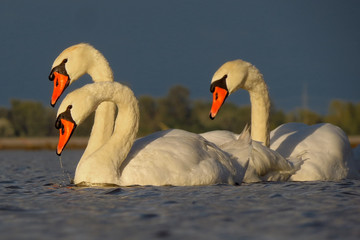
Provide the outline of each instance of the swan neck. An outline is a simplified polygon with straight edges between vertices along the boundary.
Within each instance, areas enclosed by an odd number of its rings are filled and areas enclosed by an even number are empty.
[[[254,77],[251,86],[247,89],[249,92],[251,104],[251,135],[253,140],[261,142],[263,145],[268,146],[270,145],[269,112],[270,114],[270,100],[266,83],[263,79],[262,75],[258,75],[252,76],[251,75],[248,77]]]
[[[87,146],[82,157],[85,158],[96,151],[101,147],[109,140],[113,133],[115,118],[116,109],[116,105],[112,102],[103,102],[97,107],[94,117],[94,122],[89,139]]]
[[[89,64],[89,66],[86,72],[90,75],[94,82],[100,82],[113,81],[113,73],[111,68],[108,62],[105,58],[98,50],[94,49],[93,53],[92,51],[92,56],[88,59],[91,59],[91,64]]]
[[[139,112],[138,103],[133,93],[129,88],[118,83],[107,83],[91,84],[97,87],[92,89],[95,104],[111,102],[115,104],[117,108],[117,114],[115,122],[113,118],[96,118],[89,141],[92,146],[88,146],[86,154],[81,159],[77,167],[74,180],[75,184],[83,183],[96,183],[119,184],[120,178],[120,167],[130,151],[136,137],[138,131],[139,119]],[[96,137],[102,129],[104,129],[109,126],[108,133],[113,132],[107,141],[104,137],[102,144]]]
[[[118,112],[116,118],[114,126],[113,133],[107,142],[98,150],[110,156],[110,159],[113,158],[113,164],[118,170],[130,151],[132,146],[134,142],[138,131],[139,121],[139,110],[138,103],[132,91],[128,87],[120,85],[122,86],[122,91],[115,91],[117,92],[114,97],[113,100],[117,107]]]

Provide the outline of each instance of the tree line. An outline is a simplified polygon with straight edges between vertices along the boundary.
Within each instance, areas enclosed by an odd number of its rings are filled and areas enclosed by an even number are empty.
[[[151,96],[142,96],[138,98],[140,110],[140,120],[139,137],[147,135],[153,132],[171,128],[177,128],[199,133],[213,130],[222,129],[240,133],[246,124],[250,123],[251,106],[241,106],[228,102],[223,105],[220,115],[214,120],[209,120],[209,112],[211,105],[211,101],[197,100],[191,100],[189,90],[182,86],[174,86],[169,91],[166,96],[159,98],[155,98]],[[44,106],[39,102],[26,100],[19,100],[15,99],[11,101],[11,108],[0,107],[0,137],[33,137],[58,136],[58,131],[54,126],[56,115],[56,110],[50,107]],[[333,100],[329,105],[328,114],[324,116],[318,114],[308,109],[300,109],[287,113],[272,107],[270,113],[270,127],[273,129],[282,124],[288,122],[303,122],[307,124],[314,124],[324,122],[332,123],[340,127],[349,135],[356,135],[360,134],[360,103],[354,103],[337,100]],[[93,121],[93,115],[76,129],[74,136],[85,136],[89,135]]]

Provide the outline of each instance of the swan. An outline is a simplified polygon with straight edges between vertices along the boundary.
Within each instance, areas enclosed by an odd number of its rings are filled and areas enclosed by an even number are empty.
[[[86,85],[68,94],[63,100],[58,110],[56,126],[59,130],[59,140],[56,152],[59,156],[63,151],[77,125],[81,124],[103,101],[113,102],[117,107],[117,115],[115,123],[109,122],[107,123],[114,126],[114,131],[110,138],[101,146],[82,156],[76,168],[74,182],[79,185],[94,186],[112,184],[123,186],[134,185],[203,185],[223,183],[232,184],[241,184],[247,167],[250,137],[241,137],[237,140],[238,146],[236,146],[244,158],[240,159],[220,149],[214,144],[204,139],[200,135],[176,129],[161,131],[139,139],[134,142],[137,133],[139,121],[139,110],[137,101],[131,89],[117,82],[99,82]],[[93,130],[102,126],[94,123]],[[90,138],[96,137],[92,134]]]
[[[282,156],[290,160],[301,158],[303,161],[300,168],[288,180],[293,181],[339,180],[346,178],[359,178],[359,169],[348,139],[345,133],[338,127],[328,123],[316,124],[311,126],[301,123],[289,123],[281,125],[270,133],[269,128],[269,121],[270,101],[267,86],[260,71],[250,63],[242,60],[234,60],[225,63],[214,73],[211,83],[210,90],[213,94],[213,103],[210,112],[210,119],[215,118],[219,110],[228,96],[241,88],[249,92],[252,110],[251,111],[251,138],[255,141],[259,142],[275,151]],[[237,135],[230,132],[221,136],[228,135],[228,141],[231,141],[232,137]],[[212,138],[216,138],[216,132],[210,134]]]
[[[53,63],[49,76],[49,80],[54,82],[54,86],[50,104],[54,107],[60,97],[64,92],[66,88],[76,81],[85,74],[89,74],[93,82],[113,82],[114,79],[112,70],[108,62],[101,52],[96,49],[91,45],[87,43],[80,43],[71,46],[62,51],[56,58]],[[113,125],[107,123],[115,121],[115,104],[111,102],[103,102],[97,107],[93,122],[99,127],[92,129],[91,135],[95,137],[90,137],[84,153],[86,155],[91,153],[109,139],[113,132]]]

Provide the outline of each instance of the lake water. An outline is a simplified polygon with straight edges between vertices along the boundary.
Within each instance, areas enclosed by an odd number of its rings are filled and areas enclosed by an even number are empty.
[[[59,160],[54,151],[0,151],[0,239],[150,239],[320,239],[360,239],[360,181],[348,180],[337,182],[295,182],[244,184],[240,186],[221,185],[188,187],[154,187],[150,186],[140,187],[102,188],[95,189],[71,187],[67,178],[60,167]],[[77,163],[83,151],[66,151],[62,158],[64,167],[72,177]]]

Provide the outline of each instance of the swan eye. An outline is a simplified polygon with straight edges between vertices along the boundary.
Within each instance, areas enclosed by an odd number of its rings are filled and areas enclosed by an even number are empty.
[[[65,59],[61,62],[63,63],[67,63],[68,59]]]

